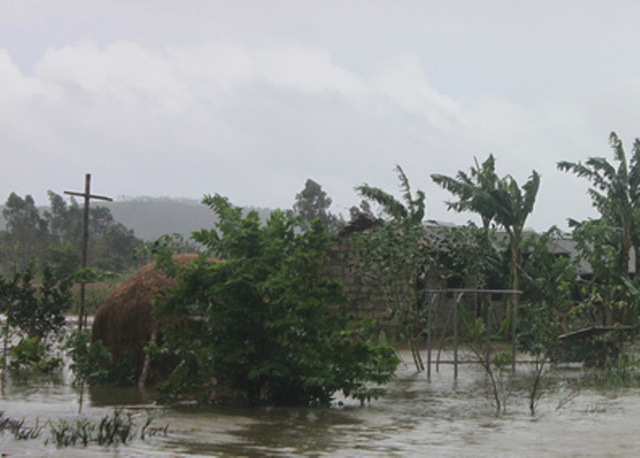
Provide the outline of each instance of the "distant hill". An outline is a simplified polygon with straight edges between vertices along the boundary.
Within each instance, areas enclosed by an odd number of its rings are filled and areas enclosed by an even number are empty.
[[[112,202],[98,204],[109,208],[115,220],[133,230],[136,236],[148,241],[154,240],[163,235],[176,233],[188,238],[192,232],[205,228],[213,228],[217,219],[212,210],[196,199],[176,198],[135,197]],[[259,208],[251,208],[257,210],[262,220],[267,218],[272,210]]]
[[[187,237],[195,230],[212,227],[215,222],[215,215],[211,210],[196,200],[161,198],[134,198],[106,203],[101,202],[97,205],[108,207],[116,221],[133,230],[136,236],[145,240],[154,240],[162,235],[177,233]]]
[[[133,197],[111,202],[94,202],[92,205],[109,207],[114,219],[128,228],[133,229],[136,236],[144,240],[151,241],[156,239],[162,235],[178,233],[187,238],[195,231],[205,228],[212,228],[216,221],[216,217],[213,211],[196,199],[157,197]],[[266,220],[271,210],[260,208],[250,208],[259,212],[261,219]],[[0,230],[5,229],[5,221],[1,215],[2,206],[0,206]]]

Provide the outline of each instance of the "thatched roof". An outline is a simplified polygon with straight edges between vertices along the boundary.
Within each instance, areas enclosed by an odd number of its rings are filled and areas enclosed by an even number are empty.
[[[158,329],[158,322],[152,316],[152,299],[162,290],[176,281],[168,278],[163,271],[157,268],[154,262],[139,270],[117,288],[97,311],[94,319],[92,336],[93,340],[102,340],[103,344],[110,350],[113,356],[113,363],[117,362],[128,353],[134,366],[136,379],[140,376],[144,361],[143,347],[150,340],[152,333]],[[193,254],[179,254],[172,258],[181,265],[185,265],[196,259],[199,255]]]

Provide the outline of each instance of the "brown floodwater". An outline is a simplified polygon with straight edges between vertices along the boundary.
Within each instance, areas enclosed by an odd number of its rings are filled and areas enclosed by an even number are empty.
[[[17,441],[9,431],[0,435],[0,452],[11,456],[339,456],[640,456],[640,436],[636,433],[640,420],[640,389],[627,389],[604,393],[591,390],[574,391],[560,383],[556,390],[541,397],[535,418],[529,414],[527,399],[523,393],[513,391],[508,401],[507,412],[498,418],[486,389],[486,378],[478,365],[467,364],[460,366],[458,382],[453,382],[453,365],[441,365],[438,372],[433,369],[431,381],[427,382],[425,372],[417,374],[407,354],[403,354],[406,363],[399,367],[397,378],[387,386],[388,395],[363,407],[356,401],[340,399],[330,408],[259,407],[166,408],[155,405],[149,395],[134,389],[91,389],[84,393],[82,411],[79,415],[79,391],[72,387],[67,373],[56,384],[46,379],[9,379],[4,395],[0,396],[0,409],[9,417],[25,421],[26,425],[42,424],[48,420],[86,418],[97,420],[113,411],[114,406],[122,407],[141,423],[151,414],[155,427],[168,426],[168,433],[110,448],[98,447],[57,449],[53,444],[45,444],[48,430],[35,440]],[[576,378],[580,368],[564,368],[557,373],[562,378]],[[524,377],[528,367],[522,364],[518,369],[519,377]]]

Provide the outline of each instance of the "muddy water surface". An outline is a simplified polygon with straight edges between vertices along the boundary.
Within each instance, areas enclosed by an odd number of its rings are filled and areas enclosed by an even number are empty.
[[[0,408],[9,417],[26,420],[27,424],[63,418],[72,420],[81,417],[97,420],[113,411],[114,406],[123,406],[142,423],[148,414],[154,418],[153,426],[169,426],[167,436],[158,436],[115,448],[90,447],[59,450],[45,441],[49,431],[42,433],[42,439],[17,442],[9,432],[0,435],[0,451],[11,456],[300,456],[588,456],[640,456],[640,390],[623,390],[606,394],[593,391],[575,392],[564,388],[541,398],[536,417],[529,416],[526,398],[514,392],[508,402],[507,414],[497,418],[485,389],[485,378],[477,365],[462,365],[458,382],[454,383],[452,365],[442,365],[429,384],[424,373],[417,374],[410,364],[400,366],[397,379],[388,386],[388,395],[361,408],[359,403],[342,399],[330,408],[253,408],[223,407],[207,409],[189,408],[160,408],[135,389],[91,390],[84,395],[82,414],[78,414],[79,392],[70,386],[68,378],[63,378],[57,385],[45,380],[10,380],[4,396],[0,396]],[[576,369],[565,370],[567,377],[575,376]]]

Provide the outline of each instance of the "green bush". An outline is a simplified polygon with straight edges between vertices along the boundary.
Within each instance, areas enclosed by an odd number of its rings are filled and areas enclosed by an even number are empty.
[[[351,323],[342,315],[330,312],[328,306],[345,301],[341,285],[322,276],[330,240],[318,219],[304,232],[301,220],[285,216],[276,210],[263,227],[256,212],[251,212],[245,217],[223,197],[208,197],[204,200],[219,216],[216,230],[204,230],[194,235],[194,239],[209,250],[209,255],[225,261],[215,263],[203,256],[191,266],[181,269],[167,255],[159,261],[169,273],[177,276],[177,285],[155,304],[155,313],[170,323],[163,328],[163,345],[152,353],[174,355],[179,363],[163,387],[169,397],[192,397],[204,402],[231,397],[245,399],[252,403],[263,402],[286,404],[329,403],[337,390],[363,401],[380,395],[380,389],[368,383],[383,384],[393,377],[398,358],[371,321]]]
[[[64,346],[71,359],[70,368],[75,376],[76,382],[87,382],[90,384],[104,384],[109,376],[109,372],[106,366],[112,357],[110,353],[103,344],[102,341],[91,341],[91,333],[88,329],[80,332],[74,332],[68,335],[67,339]]]
[[[60,330],[65,323],[64,312],[69,308],[71,299],[70,288],[70,283],[68,279],[61,280],[49,266],[45,265],[42,269],[42,277],[40,282],[36,282],[36,262],[32,259],[25,270],[16,272],[9,281],[0,276],[0,312],[7,314],[9,325],[18,328],[30,337],[45,338],[49,335]]]
[[[56,369],[61,367],[62,359],[58,357],[52,357],[48,356],[49,350],[49,346],[41,340],[35,337],[25,337],[17,344],[9,349],[9,353],[11,360],[10,367],[14,370],[30,370],[43,373],[51,373]]]

